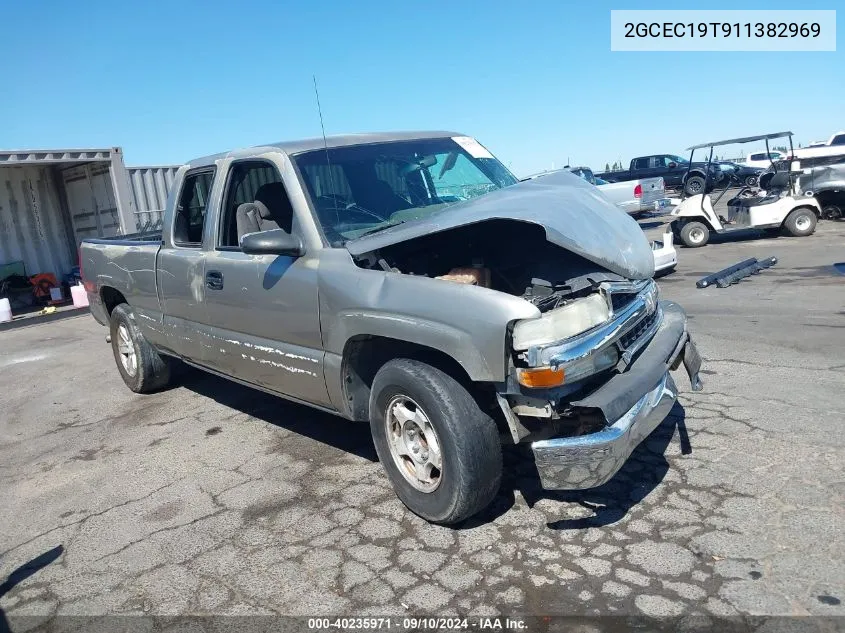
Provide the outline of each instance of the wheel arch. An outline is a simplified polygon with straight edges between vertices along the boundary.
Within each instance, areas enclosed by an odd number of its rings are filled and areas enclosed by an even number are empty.
[[[697,169],[692,169],[686,174],[685,174],[682,182],[686,183],[689,177],[697,176],[703,178],[707,180],[706,174],[702,171]]]
[[[784,218],[781,223],[782,228],[785,224],[786,220],[796,211],[803,209],[807,209],[813,212],[816,217],[816,221],[819,221],[821,218],[821,212],[819,208],[813,205],[809,204],[800,204],[792,209]]]
[[[699,222],[703,224],[712,232],[717,232],[717,230],[706,216],[702,214],[703,215],[691,216],[682,216],[673,221],[671,224],[677,223],[677,229],[679,234],[685,225],[692,222]]]
[[[124,295],[118,290],[110,286],[103,286],[99,292],[102,303],[108,316],[111,316],[114,308],[123,303],[128,303]]]
[[[822,208],[827,204],[831,204],[845,207],[845,185],[842,190],[831,190],[827,189],[819,192],[814,192],[813,196]]]
[[[344,346],[341,364],[342,390],[349,415],[354,420],[364,421],[369,419],[369,407],[371,388],[377,372],[386,362],[399,358],[405,358],[426,363],[442,371],[456,380],[486,409],[488,404],[494,401],[494,391],[491,383],[478,382],[473,379],[467,369],[452,355],[440,349],[426,345],[390,337],[377,335],[359,334],[348,339]]]

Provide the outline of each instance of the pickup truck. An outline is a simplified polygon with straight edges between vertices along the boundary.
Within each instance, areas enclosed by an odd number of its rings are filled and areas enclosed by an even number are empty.
[[[690,165],[689,161],[677,155],[651,155],[634,158],[630,161],[630,170],[620,170],[596,174],[597,177],[611,183],[630,181],[642,178],[662,177],[666,188],[681,189],[689,196],[708,192],[725,177],[715,163],[709,165],[705,162],[695,162]]]
[[[169,196],[160,237],[84,240],[79,253],[93,318],[106,326],[118,372],[129,389],[144,394],[167,386],[173,363],[184,362],[221,376],[354,421],[368,422],[379,459],[399,498],[414,512],[433,523],[456,523],[484,509],[498,493],[503,471],[502,442],[529,445],[543,488],[580,490],[601,485],[617,472],[636,446],[665,418],[678,396],[670,371],[684,365],[695,390],[701,363],[680,305],[659,299],[650,246],[634,219],[622,215],[590,184],[568,173],[522,183],[476,139],[454,132],[411,132],[344,136],[272,144],[199,158],[179,169]]]
[[[796,188],[805,196],[812,196],[819,204],[821,208],[820,218],[832,220],[840,220],[845,218],[845,147],[839,146],[839,154],[804,158],[793,161],[791,165],[786,161],[776,164],[778,171],[784,171],[791,168],[796,171]],[[761,177],[761,182],[768,182],[774,175],[774,167],[764,173]]]
[[[597,179],[589,167],[569,167],[570,172],[582,178],[597,187],[603,193],[618,207],[630,215],[635,216],[645,213],[656,211],[661,203],[666,199],[664,182],[662,177],[646,178],[622,182],[606,182]]]

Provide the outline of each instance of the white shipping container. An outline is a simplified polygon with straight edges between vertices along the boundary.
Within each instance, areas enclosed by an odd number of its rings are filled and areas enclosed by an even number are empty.
[[[144,229],[159,228],[161,215],[177,166],[125,168],[121,148],[114,147],[105,149],[38,150],[0,150],[0,266],[14,262],[23,261],[27,275],[52,272],[59,280],[77,264],[77,247],[84,238],[105,238],[132,234]]]

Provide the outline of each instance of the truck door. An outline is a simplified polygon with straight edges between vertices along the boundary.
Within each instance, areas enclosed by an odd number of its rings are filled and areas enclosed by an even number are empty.
[[[650,177],[654,170],[654,163],[652,162],[654,157],[640,157],[632,160],[630,172],[632,178],[637,179]]]
[[[686,170],[681,163],[677,162],[676,157],[665,155],[653,157],[652,159],[655,163],[655,168],[650,175],[655,177],[661,175],[664,179],[664,185],[672,187],[677,187],[681,186]]]
[[[246,233],[280,228],[295,235],[300,229],[277,164],[268,160],[245,159],[229,164],[217,225],[207,232],[211,240],[206,250],[205,276],[206,332],[210,345],[206,350],[205,364],[214,370],[297,399],[331,407],[323,374],[323,353],[319,320],[316,257],[307,253],[301,257],[244,254],[239,247],[240,237]]]
[[[175,203],[171,226],[166,228],[171,232],[170,243],[160,250],[156,267],[160,302],[162,306],[165,337],[168,347],[181,356],[197,362],[203,362],[203,342],[197,334],[197,325],[203,321],[205,316],[204,253],[202,249],[202,239],[215,169],[211,167],[187,171]]]

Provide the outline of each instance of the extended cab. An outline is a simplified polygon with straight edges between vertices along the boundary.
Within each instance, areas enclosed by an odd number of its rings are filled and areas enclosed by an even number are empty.
[[[380,461],[402,502],[429,521],[453,524],[478,512],[495,497],[503,473],[501,442],[530,443],[541,484],[548,489],[582,489],[601,485],[616,473],[633,450],[666,416],[678,396],[670,371],[684,365],[696,390],[700,363],[682,308],[659,298],[650,246],[636,222],[620,213],[590,185],[569,173],[521,183],[474,138],[448,132],[357,135],[274,144],[197,159],[179,170],[170,194],[160,237],[137,240],[84,240],[81,249],[83,274],[94,318],[110,328],[110,342],[120,377],[136,393],[164,387],[177,360],[354,421],[368,421]]]
[[[682,189],[689,195],[700,194],[710,190],[725,177],[717,165],[698,162],[690,164],[688,160],[676,155],[651,155],[634,158],[630,161],[630,170],[619,170],[596,174],[597,177],[612,183],[628,181],[643,178],[662,177],[666,188],[677,189]]]

